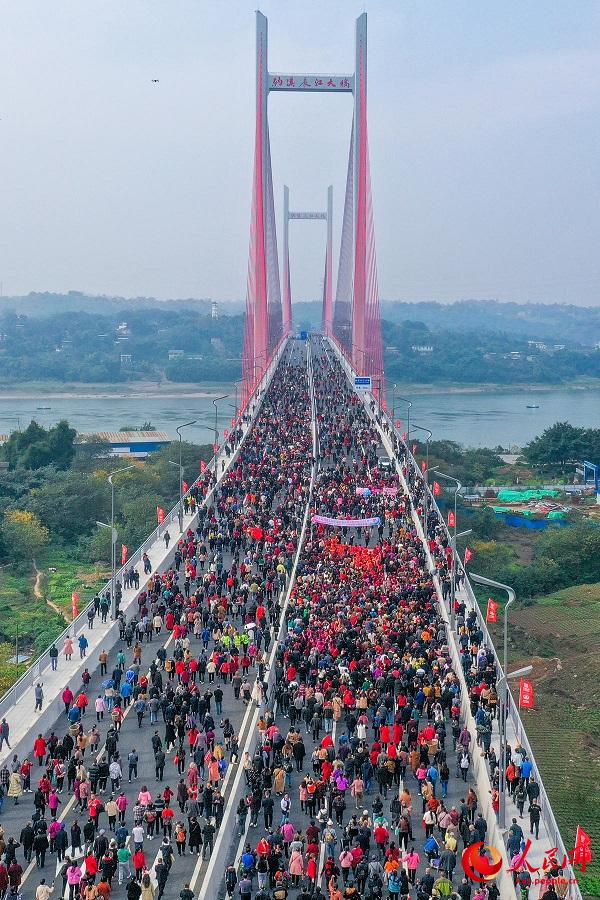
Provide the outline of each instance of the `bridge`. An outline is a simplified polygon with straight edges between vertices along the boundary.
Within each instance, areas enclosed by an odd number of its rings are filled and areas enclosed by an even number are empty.
[[[458,889],[462,880],[461,850],[476,837],[502,854],[502,864],[490,883],[501,898],[516,898],[504,825],[521,816],[504,786],[498,822],[494,807],[495,774],[475,719],[492,729],[491,745],[502,752],[501,727],[514,752],[520,743],[532,763],[542,812],[538,836],[525,857],[540,878],[545,849],[555,848],[559,862],[566,851],[518,712],[503,688],[503,670],[468,580],[448,606],[439,579],[459,566],[451,535],[421,468],[386,411],[366,133],[366,15],[357,20],[354,73],[340,76],[269,73],[267,63],[267,21],[257,13],[257,121],[242,406],[235,426],[191,491],[199,503],[179,521],[177,506],[127,563],[141,574],[137,587],[118,574],[123,590],[120,619],[89,624],[86,610],[66,629],[56,646],[75,651],[54,663],[48,650],[0,701],[0,717],[8,721],[10,746],[0,746],[0,782],[7,788],[0,820],[5,834],[28,846],[28,822],[62,823],[68,839],[55,838],[47,851],[36,837],[37,861],[18,847],[22,896],[33,897],[41,877],[57,878],[58,896],[66,896],[64,852],[73,859],[74,878],[87,878],[98,860],[102,873],[110,875],[115,842],[145,855],[136,859],[165,900],[177,899],[186,883],[195,896],[265,898],[279,891],[294,897],[334,889],[331,856],[340,867],[338,880],[375,899],[385,891],[377,869],[386,863],[385,882],[400,856],[398,887],[407,896]],[[270,90],[327,90],[354,94],[354,110],[336,298],[333,303],[330,278],[325,278],[322,331],[303,340],[293,335],[287,236],[284,240],[284,301],[280,290],[266,106]],[[473,689],[485,685],[498,689],[499,716],[485,697],[475,701]],[[118,898],[131,864],[124,859],[112,878]],[[291,213],[285,196],[285,229],[292,217],[331,216],[331,191],[326,213]],[[123,814],[111,806],[111,796],[125,798]],[[35,708],[36,686],[44,685],[40,711]],[[332,271],[331,228],[325,262]],[[469,621],[467,644],[456,628]],[[251,888],[244,884],[243,864],[252,874]],[[79,838],[73,820],[90,827]],[[88,715],[77,716],[85,692]],[[431,832],[438,840],[438,850],[425,842]],[[356,388],[369,375],[368,391]],[[582,897],[574,883],[569,896]]]

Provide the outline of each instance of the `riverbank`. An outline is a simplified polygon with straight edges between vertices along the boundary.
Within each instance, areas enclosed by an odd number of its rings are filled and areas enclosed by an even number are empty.
[[[46,400],[67,398],[84,400],[97,399],[197,399],[214,397],[224,392],[235,394],[235,386],[229,382],[177,383],[173,382],[137,381],[116,384],[110,383],[64,383],[53,381],[36,381],[38,382],[0,383],[0,400],[18,399],[27,400],[36,400],[42,397]],[[483,394],[504,394],[518,392],[540,393],[577,391],[578,393],[600,389],[600,379],[586,378],[559,384],[489,384],[485,383],[465,384],[441,382],[427,383],[397,382],[396,394],[422,395],[449,394],[460,395]],[[388,393],[392,394],[392,383],[388,380]]]
[[[77,399],[85,400],[96,399],[179,399],[183,397],[187,399],[209,398],[227,392],[235,393],[235,386],[228,382],[193,383],[153,382],[133,382],[121,384],[101,383],[66,383],[41,381],[16,384],[0,383],[0,400],[19,399],[23,400]]]

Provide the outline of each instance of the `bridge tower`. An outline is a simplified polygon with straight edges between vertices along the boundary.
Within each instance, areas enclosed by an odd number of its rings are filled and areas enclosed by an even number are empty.
[[[323,212],[292,212],[289,208],[289,188],[284,184],[283,233],[283,323],[284,333],[290,333],[292,320],[289,251],[289,220],[325,220],[327,224],[327,237],[323,294],[322,331],[328,335],[332,335],[332,229],[333,187],[329,186],[327,196],[327,210]]]
[[[354,104],[335,304],[332,301],[331,280],[327,267],[331,265],[330,245],[326,267],[323,319],[323,330],[333,335],[360,374],[373,376],[376,396],[385,398],[382,348],[367,130],[367,15],[363,13],[356,21],[355,72],[347,75],[272,73],[268,71],[268,29],[266,16],[257,11],[255,149],[243,365],[242,406],[247,402],[280,341],[291,330],[291,303],[287,249],[288,219],[284,221],[286,244],[284,257],[283,304],[279,275],[267,104],[269,92],[278,91],[352,93]]]

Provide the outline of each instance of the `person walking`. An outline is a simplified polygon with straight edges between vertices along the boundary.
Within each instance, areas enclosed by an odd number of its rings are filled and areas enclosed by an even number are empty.
[[[44,696],[43,687],[43,683],[38,682],[34,689],[35,707],[34,712],[41,712]]]

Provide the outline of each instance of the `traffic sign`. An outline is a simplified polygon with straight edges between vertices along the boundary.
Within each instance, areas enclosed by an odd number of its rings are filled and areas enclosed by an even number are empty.
[[[355,391],[363,391],[367,392],[371,391],[372,385],[372,381],[371,377],[363,376],[357,376],[354,380]]]

